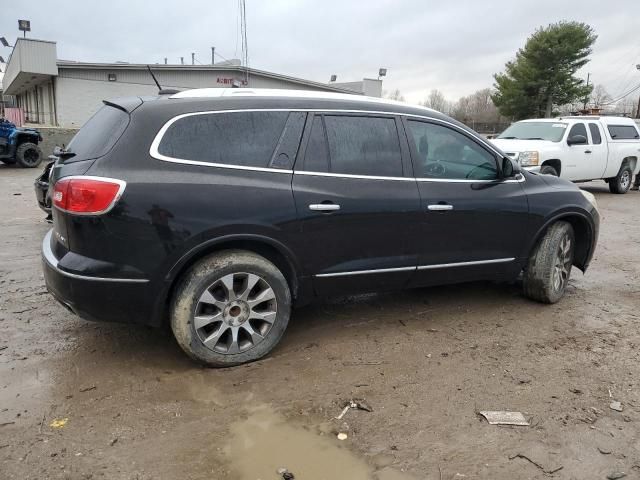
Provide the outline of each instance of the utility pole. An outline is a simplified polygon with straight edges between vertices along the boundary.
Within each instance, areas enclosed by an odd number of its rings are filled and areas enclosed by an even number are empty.
[[[211,48],[211,64],[214,65],[215,63],[215,48],[213,45]]]
[[[585,96],[583,108],[585,111],[587,107],[588,98],[590,97],[587,96],[586,98]],[[586,84],[587,88],[589,86],[590,74],[591,73],[588,73],[587,78]]]
[[[184,65],[184,57],[180,57],[181,63],[181,65]]]
[[[164,59],[164,64],[167,65],[168,60],[166,56]]]
[[[195,53],[192,52],[191,55],[192,61],[192,65],[195,65]]]

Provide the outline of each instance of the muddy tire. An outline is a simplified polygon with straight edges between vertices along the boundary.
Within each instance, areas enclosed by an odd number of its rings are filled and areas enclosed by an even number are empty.
[[[630,167],[625,164],[621,168],[617,176],[610,178],[608,182],[609,188],[611,193],[618,194],[624,194],[628,192],[631,187],[632,183],[632,179],[633,173]]]
[[[178,344],[194,360],[211,367],[227,367],[257,360],[271,351],[279,342],[288,324],[291,307],[290,289],[284,276],[271,262],[254,253],[240,250],[229,250],[210,255],[199,261],[182,277],[171,302],[171,327]]]
[[[42,151],[38,145],[30,142],[26,142],[19,145],[16,150],[16,159],[18,164],[23,167],[28,168],[34,168],[40,165],[42,161],[43,157]]]
[[[543,167],[542,165],[540,172],[541,174],[552,175],[558,177],[559,177],[559,175],[557,171],[553,166],[549,165],[544,165]]]
[[[558,302],[564,294],[569,280],[573,262],[575,239],[573,227],[569,223],[562,221],[558,221],[549,227],[532,252],[523,276],[523,289],[526,296],[539,302],[552,304]]]

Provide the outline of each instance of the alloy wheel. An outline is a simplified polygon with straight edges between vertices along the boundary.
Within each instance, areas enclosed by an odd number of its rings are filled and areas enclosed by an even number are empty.
[[[196,305],[193,324],[198,337],[207,348],[222,354],[237,354],[251,349],[264,340],[276,319],[277,313],[277,303],[274,290],[264,278],[250,273],[239,272],[225,275],[214,282],[202,293]]]
[[[572,256],[572,241],[570,235],[566,234],[562,239],[559,245],[554,266],[552,279],[553,281],[553,287],[556,291],[560,291],[565,288],[568,281],[573,259]]]
[[[631,176],[629,170],[625,170],[621,175],[620,180],[620,186],[621,186],[623,190],[625,190],[629,187],[631,180]]]

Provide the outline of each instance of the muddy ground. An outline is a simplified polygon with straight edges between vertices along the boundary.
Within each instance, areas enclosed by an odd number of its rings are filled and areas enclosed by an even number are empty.
[[[628,478],[640,478],[640,194],[610,195],[603,182],[583,185],[597,196],[603,218],[600,241],[591,269],[586,276],[575,270],[567,296],[555,306],[540,305],[523,298],[517,285],[474,284],[341,299],[297,310],[280,346],[265,360],[232,369],[212,370],[194,365],[180,350],[168,332],[141,327],[86,322],[67,312],[46,293],[40,266],[40,243],[49,226],[35,204],[32,183],[37,171],[0,166],[0,479],[203,479],[278,480],[277,468],[286,467],[299,479],[518,479],[522,478],[603,479],[615,472],[625,472]],[[530,427],[491,426],[476,414],[481,410],[516,410],[531,420]],[[350,398],[364,398],[374,411],[350,410],[341,421],[333,419]],[[623,412],[611,410],[611,401],[621,401]],[[348,434],[343,442],[335,437],[339,431]]]

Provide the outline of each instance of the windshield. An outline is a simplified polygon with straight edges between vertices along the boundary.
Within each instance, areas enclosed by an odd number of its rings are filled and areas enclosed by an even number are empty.
[[[64,163],[69,163],[77,161],[93,159],[103,156],[110,151],[122,134],[128,125],[129,121],[129,115],[124,111],[108,106],[103,106],[100,110],[89,119],[73,138],[67,148],[67,152],[75,154],[64,160]]]
[[[567,123],[539,122],[516,122],[510,126],[496,138],[503,139],[532,140],[543,140],[555,142],[559,142],[562,138],[567,127]]]

